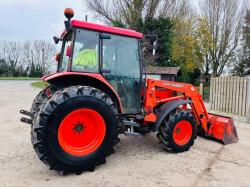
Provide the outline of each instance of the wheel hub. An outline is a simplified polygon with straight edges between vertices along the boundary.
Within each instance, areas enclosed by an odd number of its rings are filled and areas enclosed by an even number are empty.
[[[86,128],[82,122],[76,122],[78,123],[74,125],[73,131],[77,132],[75,133],[80,133],[84,131],[85,127]]]
[[[183,121],[179,121],[176,125],[173,132],[173,138],[176,144],[181,145],[186,145],[190,140],[192,136],[192,126],[190,122],[185,120],[181,120]]]
[[[175,132],[176,134],[180,134],[181,133],[181,129],[180,128],[176,128]]]
[[[79,109],[73,111],[66,116],[62,121],[59,127],[58,132],[58,141],[62,149],[69,154],[75,156],[84,156],[92,153],[96,151],[101,145],[105,137],[106,131],[106,127],[105,122],[103,118],[97,111],[90,109]]]

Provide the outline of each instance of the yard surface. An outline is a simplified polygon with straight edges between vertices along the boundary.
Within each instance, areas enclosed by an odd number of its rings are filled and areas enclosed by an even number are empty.
[[[30,126],[19,121],[20,118],[19,109],[25,109],[29,110],[33,99],[40,89],[32,87],[30,81],[0,81],[0,160],[0,186],[84,186],[132,186],[136,187],[143,186],[234,186],[250,186],[250,125],[242,122],[236,121],[235,122],[240,140],[239,143],[225,146],[219,143],[208,140],[198,137],[193,147],[187,152],[179,154],[174,154],[165,152],[155,136],[155,134],[150,134],[143,138],[134,138],[121,136],[121,141],[115,148],[116,153],[108,157],[107,164],[98,166],[94,172],[85,172],[78,176],[74,174],[63,177],[54,172],[49,170],[43,163],[39,161],[31,145],[30,138]]]

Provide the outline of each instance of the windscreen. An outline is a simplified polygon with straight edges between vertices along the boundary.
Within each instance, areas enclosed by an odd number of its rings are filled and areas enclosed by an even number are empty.
[[[91,72],[96,73],[94,72],[99,72],[98,53],[99,45],[99,35],[97,32],[79,29],[77,29],[76,32],[74,47],[73,57],[72,66],[72,71],[83,72]]]
[[[58,67],[58,71],[60,72],[67,71],[70,60],[70,57],[67,56],[66,51],[68,46],[73,46],[71,45],[72,43],[72,32],[68,33],[64,38],[62,44],[61,56]]]

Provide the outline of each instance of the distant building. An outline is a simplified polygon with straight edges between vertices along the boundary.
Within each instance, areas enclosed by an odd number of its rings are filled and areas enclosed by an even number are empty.
[[[146,68],[146,72],[147,78],[158,79],[156,80],[161,80],[176,81],[176,78],[181,75],[180,67],[165,67],[153,66],[149,66],[147,67]]]

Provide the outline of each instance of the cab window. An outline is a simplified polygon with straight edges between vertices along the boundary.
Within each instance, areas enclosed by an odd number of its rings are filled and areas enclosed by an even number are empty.
[[[99,37],[97,32],[90,31],[79,29],[77,29],[76,32],[74,48],[72,66],[72,71],[83,72],[99,72],[99,65],[98,52],[99,44],[98,46],[99,41]]]
[[[109,39],[104,39],[103,42],[102,52],[103,60],[103,68],[108,70],[111,72],[104,75],[119,95],[120,97],[123,108],[123,112],[126,114],[130,114],[139,113],[140,107],[140,91],[141,85],[140,68],[139,53],[138,49],[139,45],[138,40],[134,38],[127,37],[115,35],[109,35],[112,37]]]

